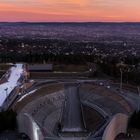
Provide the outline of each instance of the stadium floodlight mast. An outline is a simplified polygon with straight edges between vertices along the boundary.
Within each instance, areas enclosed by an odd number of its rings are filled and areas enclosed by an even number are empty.
[[[127,72],[127,73],[131,72],[134,68],[136,66],[132,65],[124,64],[124,63],[122,60],[121,63],[118,63],[117,66],[119,68],[120,72],[120,92],[122,92],[123,76],[123,73]]]

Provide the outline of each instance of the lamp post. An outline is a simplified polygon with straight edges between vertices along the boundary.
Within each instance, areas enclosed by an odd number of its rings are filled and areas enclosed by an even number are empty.
[[[7,93],[8,89],[8,88],[3,89],[5,90],[6,94],[6,105],[8,109],[8,91]]]
[[[6,93],[6,97],[8,97],[8,91],[7,93],[8,89],[8,88],[5,89]]]

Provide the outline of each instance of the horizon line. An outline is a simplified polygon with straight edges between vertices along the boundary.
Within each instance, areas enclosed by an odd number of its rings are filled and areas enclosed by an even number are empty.
[[[0,23],[140,23],[140,21],[0,21]]]

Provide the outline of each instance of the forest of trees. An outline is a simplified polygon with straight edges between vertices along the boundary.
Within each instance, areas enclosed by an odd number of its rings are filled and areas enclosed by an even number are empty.
[[[16,121],[16,116],[17,114],[12,110],[8,110],[6,111],[1,111],[0,114],[0,132],[7,130],[15,130],[17,126]]]

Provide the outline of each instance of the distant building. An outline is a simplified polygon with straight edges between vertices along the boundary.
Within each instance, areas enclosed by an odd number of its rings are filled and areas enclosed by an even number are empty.
[[[28,70],[31,71],[53,71],[53,64],[29,64],[28,66]]]

